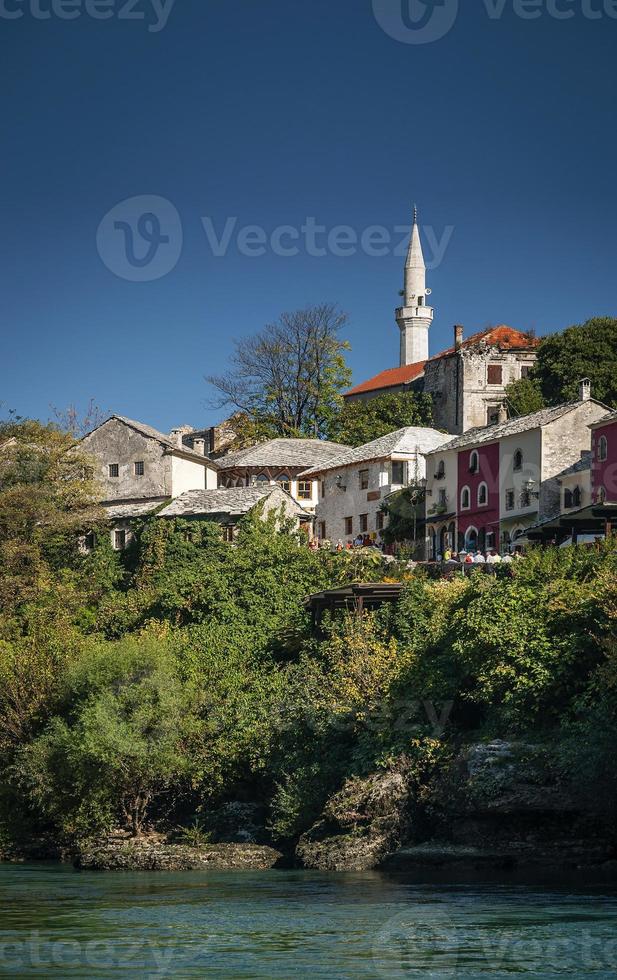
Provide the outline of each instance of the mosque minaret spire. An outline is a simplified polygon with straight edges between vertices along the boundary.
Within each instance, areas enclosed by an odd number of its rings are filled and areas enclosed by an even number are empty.
[[[396,319],[401,333],[400,344],[400,366],[427,360],[429,355],[429,331],[434,315],[433,308],[426,302],[432,291],[426,287],[426,267],[424,259],[418,221],[418,209],[414,204],[413,226],[405,265],[404,288],[404,306],[396,310]]]

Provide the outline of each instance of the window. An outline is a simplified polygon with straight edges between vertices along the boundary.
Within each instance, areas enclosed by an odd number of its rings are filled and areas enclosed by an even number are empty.
[[[488,489],[486,483],[481,483],[478,488],[477,496],[477,500],[478,506],[486,506],[488,503]]]
[[[470,490],[468,487],[464,487],[461,492],[461,509],[465,510],[470,508]]]
[[[573,507],[573,494],[570,489],[566,488],[564,491],[564,508],[568,509]]]
[[[496,405],[492,405],[487,407],[487,425],[492,425],[498,423],[499,417],[500,406]]]
[[[503,379],[503,368],[501,364],[488,364],[487,379],[489,385],[502,385]]]
[[[477,473],[479,470],[479,456],[478,452],[474,450],[470,455],[469,465],[469,469],[470,473]]]
[[[360,490],[367,490],[369,487],[369,469],[364,469],[359,471],[360,485]]]
[[[533,365],[527,364],[521,366],[521,379],[528,379],[533,369]]]
[[[391,481],[392,485],[404,485],[404,463],[400,461],[396,462],[392,462],[392,472]]]
[[[290,478],[287,474],[283,474],[278,476],[276,481],[280,488],[289,493],[291,492],[291,482]]]
[[[447,493],[446,489],[439,489],[438,502],[440,508],[445,508],[447,504]]]
[[[310,500],[312,497],[312,481],[298,481],[298,498],[304,500]]]
[[[606,461],[608,456],[608,444],[606,436],[601,436],[598,442],[598,461]]]
[[[365,534],[368,530],[368,514],[360,514],[360,531]]]
[[[526,508],[531,506],[531,495],[529,490],[523,489],[520,494],[520,508]]]
[[[109,478],[119,478],[119,463],[113,463],[109,465]]]
[[[378,531],[383,530],[384,526],[384,514],[382,511],[378,511],[376,515],[376,527]]]
[[[514,510],[515,506],[515,493],[513,489],[506,490],[505,501],[506,510]]]
[[[353,534],[353,517],[347,517],[344,519],[345,529],[345,534],[349,536]]]
[[[322,480],[320,483],[320,493],[322,498],[325,497],[325,481]]]
[[[326,538],[326,524],[324,521],[320,521],[318,526],[319,530],[319,531],[318,535],[321,540],[325,540]]]
[[[495,538],[495,531],[486,531],[486,546],[487,550],[494,550],[496,545]]]
[[[144,476],[145,470],[145,466],[143,461],[137,461],[134,465],[134,472],[136,477],[140,477]]]
[[[126,549],[127,539],[127,531],[124,529],[118,529],[114,531],[114,543],[113,545],[115,550],[120,551]]]
[[[268,477],[264,474],[259,474],[258,476],[254,477],[252,482],[255,483],[269,483],[270,481]]]
[[[582,497],[581,489],[578,485],[572,493],[572,506],[577,507],[581,507]]]
[[[96,537],[94,532],[89,532],[85,534],[82,540],[82,550],[89,553],[94,550],[96,543]]]
[[[445,460],[440,460],[438,464],[435,476],[436,480],[441,480],[445,478],[446,473],[445,468]]]
[[[227,525],[223,525],[222,529],[222,533],[223,541],[229,543],[233,543],[235,536],[235,526],[231,524]]]
[[[518,448],[514,454],[513,461],[513,467],[514,471],[521,471],[523,466],[523,452]]]

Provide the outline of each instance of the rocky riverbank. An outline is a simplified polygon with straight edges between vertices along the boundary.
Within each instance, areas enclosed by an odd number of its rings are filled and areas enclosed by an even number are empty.
[[[85,843],[81,846],[74,858],[75,866],[83,870],[110,871],[177,871],[200,870],[267,870],[285,864],[285,858],[282,852],[268,846],[249,843],[211,844],[194,845],[170,843],[152,836],[136,839],[117,837]]]
[[[438,769],[424,789],[420,806],[409,760],[402,756],[386,770],[363,779],[351,779],[326,805],[321,817],[299,841],[295,856],[306,867],[327,871],[347,871],[379,868],[409,872],[428,868],[509,869],[541,867],[575,871],[586,867],[617,875],[617,851],[615,829],[602,812],[601,801],[584,801],[563,781],[547,747],[498,740],[464,747],[445,768]]]

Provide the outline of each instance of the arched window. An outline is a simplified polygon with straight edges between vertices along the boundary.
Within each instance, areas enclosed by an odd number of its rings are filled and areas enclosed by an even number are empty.
[[[279,486],[284,490],[289,493],[291,490],[291,482],[290,477],[286,474],[282,474],[277,477],[276,481]]]
[[[469,527],[466,532],[465,537],[465,546],[468,551],[470,550],[473,551],[477,550],[478,544],[478,530],[474,527]]]
[[[523,452],[518,448],[514,454],[513,461],[513,467],[514,471],[518,471],[522,470],[523,466]]]
[[[568,488],[564,489],[564,508],[568,509],[574,507],[573,500],[573,495],[572,491]]]
[[[477,493],[477,500],[478,506],[486,506],[488,503],[488,489],[487,484],[484,482],[479,485]]]
[[[253,479],[257,483],[268,483],[270,482],[268,477],[264,474],[260,474]]]
[[[470,500],[471,500],[469,487],[464,487],[461,492],[461,510],[470,509]]]
[[[606,436],[601,436],[598,442],[598,461],[606,461],[608,454],[608,444]]]
[[[581,507],[582,497],[581,488],[577,485],[572,493],[572,506],[577,507]]]
[[[440,460],[437,467],[436,474],[436,479],[440,480],[445,478],[445,464],[444,460]]]
[[[478,452],[474,450],[470,453],[469,468],[470,473],[477,473],[479,470],[479,456]]]

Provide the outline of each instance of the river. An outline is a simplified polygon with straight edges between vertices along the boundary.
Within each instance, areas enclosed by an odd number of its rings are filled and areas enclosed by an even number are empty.
[[[330,978],[458,978],[571,977],[615,978],[617,974],[617,895],[600,888],[541,888],[537,886],[482,884],[415,884],[407,878],[374,873],[335,875],[290,871],[231,873],[80,873],[60,865],[0,865],[0,976],[74,978],[190,978]]]

